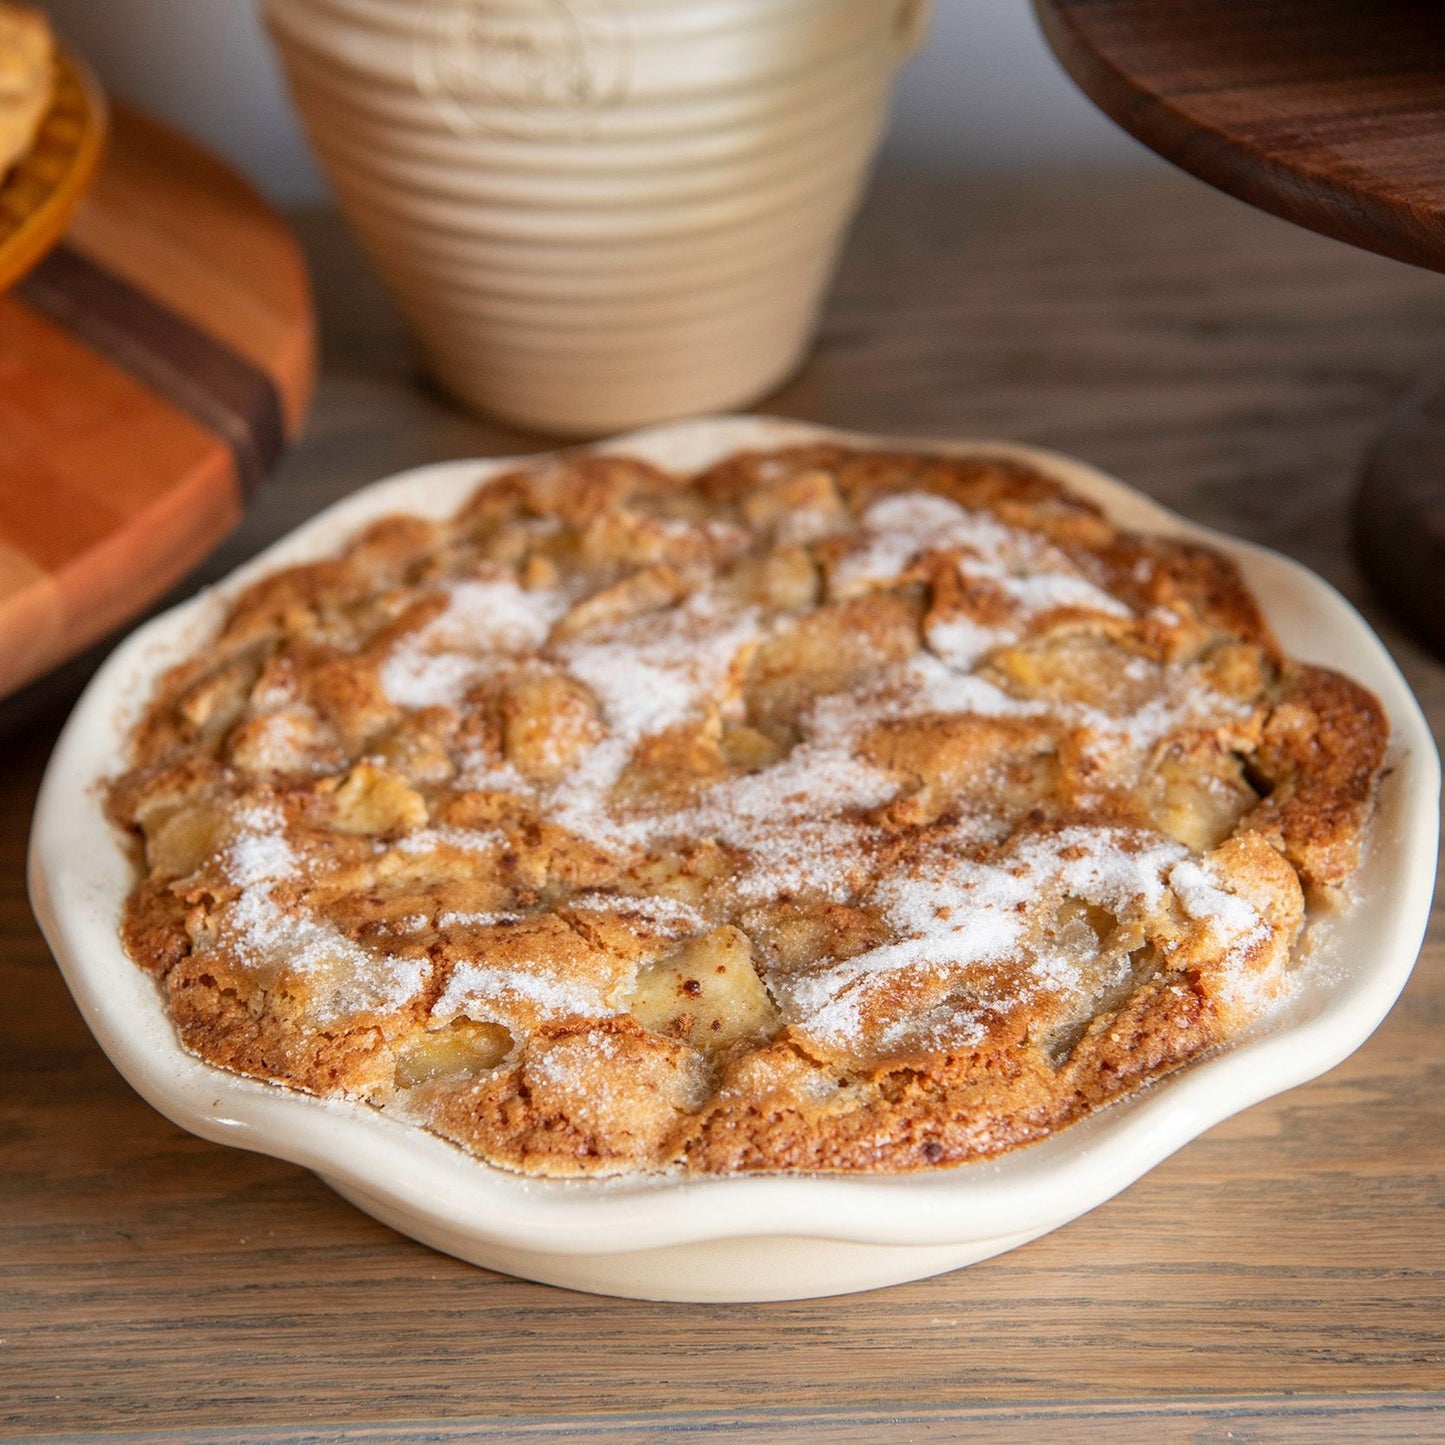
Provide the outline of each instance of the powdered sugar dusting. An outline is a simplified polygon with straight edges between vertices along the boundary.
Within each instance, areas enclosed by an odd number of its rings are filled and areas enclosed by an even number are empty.
[[[223,858],[227,879],[242,890],[224,917],[237,960],[267,977],[287,972],[308,984],[310,1010],[319,1026],[324,1027],[361,1014],[386,1013],[402,1007],[418,994],[428,974],[427,960],[369,951],[320,919],[282,906],[274,895],[275,886],[299,875],[296,854],[284,836],[285,818],[277,806],[251,806],[237,818],[239,827]]]
[[[760,634],[756,617],[749,609],[734,614],[722,608],[708,594],[695,594],[681,606],[660,615],[649,614],[620,624],[596,636],[568,643],[558,650],[560,659],[572,674],[587,684],[600,699],[611,734],[630,744],[690,719],[720,691],[739,651]]]
[[[577,981],[532,971],[498,969],[481,963],[466,962],[454,969],[444,991],[431,1011],[435,1019],[450,1019],[462,1013],[485,1020],[500,1019],[505,1023],[519,1005],[543,1018],[604,1015],[611,1012],[596,989]]]
[[[445,609],[394,644],[379,670],[387,700],[403,709],[483,707],[473,692],[532,656],[581,685],[601,727],[557,780],[535,767],[526,777],[507,759],[496,720],[454,745],[457,788],[508,794],[520,810],[590,844],[623,869],[683,846],[708,846],[725,856],[724,917],[700,886],[690,901],[579,885],[532,892],[514,909],[417,913],[413,936],[432,926],[476,941],[478,957],[453,965],[433,1014],[502,1020],[523,1034],[539,1020],[614,1013],[594,984],[540,967],[502,969],[486,956],[485,930],[524,922],[532,910],[618,911],[670,941],[704,932],[754,906],[827,903],[866,909],[886,940],[849,957],[772,970],[765,980],[786,1022],[821,1048],[967,1047],[986,1037],[990,1015],[1035,994],[1086,1003],[1129,981],[1130,953],[1059,910],[1084,907],[1140,930],[1176,910],[1210,930],[1221,948],[1248,948],[1268,925],[1181,845],[1139,826],[1080,825],[1026,814],[1028,794],[1014,815],[997,802],[1010,777],[984,777],[976,792],[930,801],[924,779],[933,760],[880,763],[875,740],[906,724],[968,719],[979,732],[937,735],[966,757],[970,737],[1020,738],[1024,762],[1073,748],[1101,792],[1133,788],[1159,743],[1182,730],[1244,725],[1251,707],[1204,688],[1196,674],[1139,657],[1121,663],[1132,701],[1113,710],[1064,697],[1015,695],[978,670],[984,659],[1063,621],[1086,627],[1130,622],[1135,615],[1043,536],[921,491],[874,500],[848,533],[830,523],[819,553],[827,600],[856,598],[943,570],[952,608],[926,607],[917,651],[881,658],[832,692],[823,685],[766,735],[749,707],[748,666],[759,649],[797,625],[787,608],[740,600],[705,569],[676,574],[683,601],[558,638],[555,627],[583,594],[560,585],[528,588],[502,568],[443,584]],[[273,892],[300,868],[278,811],[255,810],[227,851],[227,874],[241,892],[227,919],[241,957],[312,980],[320,1020],[401,1006],[419,994],[430,964],[355,944],[325,922],[281,909]],[[461,852],[485,870],[517,843],[508,831],[436,824],[375,843],[376,855]],[[632,783],[648,743],[674,734],[691,747],[695,781],[658,806]],[[750,768],[724,761],[727,730],[750,731],[766,762]],[[664,518],[653,531],[665,540],[697,529]],[[735,528],[713,539],[731,557],[746,540]],[[901,833],[893,808],[919,820],[914,833]],[[379,931],[405,937],[405,919]]]
[[[238,829],[229,846],[224,862],[228,880],[245,890],[294,875],[296,864],[294,853],[284,836],[285,817],[276,806],[253,805],[242,812],[237,819]]]
[[[988,582],[1012,602],[1021,622],[1059,608],[1079,608],[1106,616],[1127,617],[1133,615],[1123,603],[1085,578],[1063,553],[1039,534],[1012,527],[986,513],[969,510],[946,498],[922,493],[906,493],[877,500],[866,509],[861,520],[862,545],[845,556],[834,572],[833,583],[841,595],[895,581],[925,553],[959,553],[959,573],[966,579]]]
[[[570,673],[588,686],[601,703],[607,734],[549,801],[560,823],[605,845],[623,846],[639,840],[638,830],[620,826],[608,808],[607,797],[643,740],[690,721],[698,722],[722,694],[740,656],[757,640],[761,630],[754,610],[728,611],[705,593],[664,614],[636,618],[563,645],[556,653]]]
[[[932,616],[925,621],[924,639],[934,654],[951,668],[966,672],[991,651],[1017,640],[1017,630],[1012,628],[985,626],[966,615],[961,614],[953,616]]]
[[[1018,638],[1034,616],[1065,607],[1113,618],[1130,616],[1126,606],[1091,583],[1046,539],[928,493],[905,493],[873,501],[860,520],[857,545],[835,565],[830,585],[845,594],[894,581],[925,552],[955,554],[961,576],[988,581],[1013,607],[1008,625],[986,627],[963,615],[929,621],[926,650],[878,670],[869,685],[817,700],[800,720],[801,736],[780,761],[762,771],[733,776],[703,789],[696,801],[657,817],[619,807],[613,791],[643,742],[668,730],[737,715],[740,672],[751,650],[787,622],[768,621],[708,586],[696,587],[681,605],[591,630],[551,648],[548,654],[597,698],[607,733],[556,786],[529,784],[504,761],[478,758],[465,772],[468,785],[518,794],[565,828],[606,849],[633,852],[653,848],[670,836],[710,837],[742,854],[736,889],[747,900],[798,892],[845,896],[856,880],[855,862],[875,839],[865,815],[897,797],[901,781],[860,757],[860,741],[878,724],[937,713],[1024,719],[1060,718],[1116,769],[1137,768],[1153,743],[1176,728],[1192,709],[1209,712],[1188,689],[1181,699],[1155,698],[1134,716],[1112,717],[1093,707],[1017,699],[968,669],[990,649]],[[389,693],[409,695],[413,705],[455,696],[488,666],[484,647],[537,646],[564,606],[560,591],[527,592],[508,582],[456,585],[449,610],[398,648],[384,670]]]
[[[893,934],[893,940],[817,973],[776,981],[790,1016],[808,1036],[830,1046],[847,1046],[866,1027],[869,1011],[886,1008],[889,983],[901,973],[923,973],[973,997],[978,1005],[1003,1008],[1005,1000],[989,998],[990,983],[977,972],[980,966],[1016,965],[1009,987],[1018,990],[1018,975],[1030,971],[1052,990],[1081,992],[1085,985],[1080,971],[1039,922],[1068,898],[1112,910],[1116,916],[1141,918],[1161,906],[1169,869],[1188,855],[1182,846],[1131,830],[1073,827],[1054,832],[1019,836],[998,855],[984,860],[945,848],[922,859],[915,874],[886,876],[869,896]],[[978,1012],[954,1005],[947,1012],[964,1028],[957,1041],[977,1033]],[[908,1035],[909,1021],[885,1018],[872,1025],[895,1044]],[[938,1018],[924,1023],[935,1044],[941,1039]]]
[[[1256,907],[1246,899],[1221,887],[1221,880],[1204,866],[1191,860],[1185,860],[1176,865],[1169,877],[1170,885],[1189,916],[1208,925],[1222,944],[1233,947],[1262,937],[1267,927]]]
[[[1131,618],[1130,608],[1091,581],[1057,548],[1040,535],[1009,526],[989,514],[968,510],[943,497],[909,492],[875,501],[863,514],[859,545],[836,564],[829,582],[836,595],[847,596],[894,583],[926,554],[956,554],[956,570],[965,594],[984,587],[996,605],[1007,608],[1007,622],[984,622],[964,611],[931,614],[925,624],[925,643],[950,667],[966,671],[994,649],[1019,641],[1037,619],[1065,609],[1106,617]]]
[[[433,826],[414,830],[402,836],[389,845],[394,850],[408,855],[427,854],[446,847],[472,853],[489,853],[506,844],[506,835],[499,830]]]
[[[448,601],[444,611],[394,648],[381,669],[381,685],[386,696],[394,705],[411,708],[457,704],[468,690],[491,671],[497,655],[521,654],[539,648],[568,605],[568,598],[557,588],[525,590],[509,575],[449,582],[444,590]]]
[[[587,912],[613,912],[640,919],[665,934],[683,936],[701,931],[708,925],[705,916],[695,908],[681,900],[664,896],[639,896],[591,891],[584,891],[567,897],[568,910]]]
[[[863,513],[859,530],[861,544],[845,555],[832,574],[832,585],[843,596],[895,581],[926,552],[965,551],[998,567],[1025,564],[1025,553],[1035,550],[1036,540],[984,513],[968,511],[951,500],[928,493],[910,492],[886,497],[872,503]]]

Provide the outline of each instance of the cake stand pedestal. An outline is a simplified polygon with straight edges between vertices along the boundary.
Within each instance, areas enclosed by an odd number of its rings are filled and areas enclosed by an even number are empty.
[[[1340,240],[1419,266],[1445,271],[1445,7],[1433,0],[1088,0],[1034,0],[1043,31],[1067,71],[1098,106],[1143,143],[1183,169],[1252,205]],[[1366,462],[1353,517],[1358,558],[1381,598],[1417,637],[1445,656],[1445,378],[1445,371],[1429,379],[1390,419]]]

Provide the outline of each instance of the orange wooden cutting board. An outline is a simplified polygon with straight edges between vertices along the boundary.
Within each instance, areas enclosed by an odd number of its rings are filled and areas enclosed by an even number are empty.
[[[0,697],[14,691],[136,615],[211,551],[239,519],[246,500],[303,422],[315,375],[314,323],[310,293],[300,249],[282,219],[224,163],[174,131],[121,107],[114,116],[109,149],[93,187],[59,247],[0,299]]]

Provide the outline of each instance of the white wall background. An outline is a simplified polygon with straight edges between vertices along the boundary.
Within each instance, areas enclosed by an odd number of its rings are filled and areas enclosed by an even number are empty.
[[[936,0],[929,42],[900,77],[887,156],[895,162],[977,171],[1022,168],[1138,166],[1148,154],[1084,101],[1059,69],[1038,33],[1027,0]],[[89,57],[114,94],[170,117],[236,161],[269,192],[283,201],[316,199],[325,189],[290,110],[251,0],[44,0],[60,30]]]

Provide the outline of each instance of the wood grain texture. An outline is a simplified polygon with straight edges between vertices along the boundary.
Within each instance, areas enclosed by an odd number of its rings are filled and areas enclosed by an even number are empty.
[[[291,433],[300,430],[314,385],[315,351],[308,276],[296,241],[272,208],[230,167],[177,132],[123,106],[115,113],[113,150],[87,204],[74,219],[67,236],[70,244],[275,376]]]
[[[314,351],[311,301],[301,252],[283,221],[237,176],[201,149],[165,128],[124,109],[117,112],[108,158],[67,236],[69,275],[114,277],[104,310],[85,297],[79,308],[82,324],[47,297],[73,301],[73,288],[49,275],[60,258],[53,255],[0,302],[0,547],[18,564],[0,567],[0,696],[12,691],[116,628],[196,565],[239,520],[243,506],[237,428],[246,425],[222,405],[207,404],[220,376],[237,393],[236,375],[274,405],[279,397],[290,430],[298,428],[310,397]],[[172,323],[128,351],[111,338],[131,339],[120,304]],[[155,364],[178,334],[191,343],[169,379]]]
[[[1124,128],[1175,164],[1251,204],[1357,246],[1438,270],[1445,264],[1445,10],[1433,0],[1093,0],[1034,0],[1044,31],[1062,62],[1087,94]]]
[[[588,1297],[492,1275],[425,1250],[354,1212],[303,1170],[187,1137],[131,1094],[88,1036],[30,919],[20,882],[25,822],[55,722],[50,719],[0,757],[0,1348],[0,1435],[115,1433],[168,1441],[590,1440],[652,1442],[716,1433],[732,1440],[1374,1440],[1440,1439],[1445,1427],[1445,920],[1437,909],[1424,955],[1398,1007],[1368,1045],[1333,1073],[1218,1126],[1105,1207],[1026,1248],[948,1276],[849,1298],[755,1306],[662,1305]],[[768,409],[836,425],[947,436],[1006,436],[1069,450],[1118,473],[1191,516],[1283,548],[1342,586],[1382,630],[1436,725],[1445,733],[1445,669],[1401,638],[1364,592],[1346,549],[1345,502],[1366,440],[1439,347],[1445,282],[1275,223],[1179,177],[1116,186],[884,181],[852,242],[816,357]],[[336,496],[399,467],[466,454],[500,454],[540,444],[459,416],[421,383],[395,318],[331,219],[305,227],[319,283],[327,361],[311,432],[204,576],[215,575]]]

